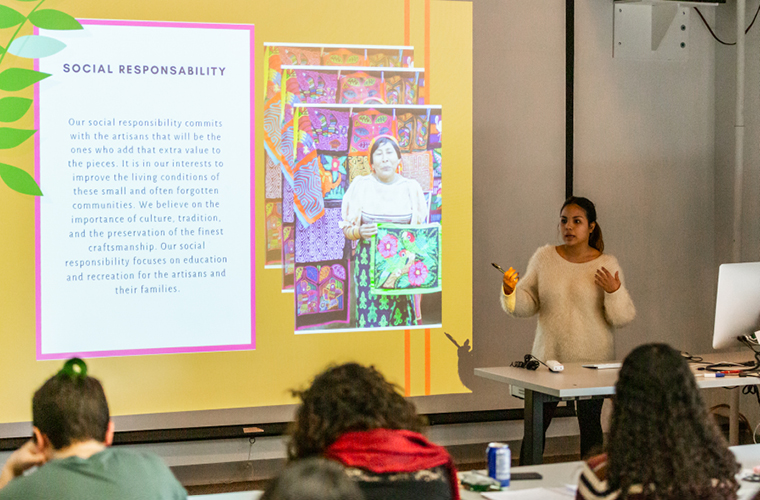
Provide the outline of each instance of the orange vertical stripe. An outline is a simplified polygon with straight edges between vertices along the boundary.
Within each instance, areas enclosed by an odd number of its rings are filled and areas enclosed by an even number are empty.
[[[410,43],[410,4],[411,0],[404,0],[404,45],[409,47]]]
[[[431,347],[430,343],[431,339],[431,333],[430,329],[425,329],[425,358],[424,362],[425,366],[425,395],[431,395]]]
[[[411,396],[411,334],[410,330],[405,330],[405,396]]]
[[[430,24],[430,0],[425,0],[424,31],[424,57],[425,79],[424,95],[426,104],[430,104]]]

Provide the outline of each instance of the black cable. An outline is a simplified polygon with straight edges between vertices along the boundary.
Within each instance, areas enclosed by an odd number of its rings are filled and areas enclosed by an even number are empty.
[[[695,7],[695,11],[696,11],[706,27],[715,40],[722,44],[727,46],[731,46],[736,45],[736,42],[725,42],[718,37],[714,32],[699,9],[700,8]],[[754,24],[757,18],[760,13],[760,3],[751,22],[745,31],[746,35],[750,30]]]

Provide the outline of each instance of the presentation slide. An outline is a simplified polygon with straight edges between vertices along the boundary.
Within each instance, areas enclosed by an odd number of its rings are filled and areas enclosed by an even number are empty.
[[[230,425],[224,415],[245,413],[247,423],[279,422],[291,417],[292,394],[331,364],[353,362],[375,366],[406,395],[435,402],[470,393],[461,376],[472,337],[472,3],[440,0],[295,0],[284,2],[170,0],[111,3],[98,0],[36,0],[11,4],[0,35],[0,141],[0,279],[5,285],[0,291],[0,395],[0,439],[30,420],[29,397],[65,360],[78,355],[104,383],[113,415],[136,416],[137,428],[172,425],[165,414],[188,412],[182,427],[199,415],[203,425]],[[385,135],[398,145],[398,164],[380,179],[369,156],[372,141]],[[376,223],[377,234],[369,238],[346,238],[345,228]]]
[[[38,202],[38,358],[196,351],[254,347],[254,315],[251,217],[255,160],[252,150],[253,26],[83,21],[84,30],[68,31],[58,37],[67,48],[53,56],[39,59],[38,70],[53,75],[39,84],[37,104],[39,125],[38,178],[46,193]]]

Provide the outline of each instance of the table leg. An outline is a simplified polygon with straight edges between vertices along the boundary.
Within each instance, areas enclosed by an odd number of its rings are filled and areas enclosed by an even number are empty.
[[[542,464],[543,454],[543,411],[544,403],[548,401],[551,397],[545,394],[531,390],[525,388],[524,397],[525,404],[524,415],[524,434],[522,446],[527,447],[525,452],[522,454],[526,462],[519,465],[529,465]]]
[[[739,417],[740,389],[739,387],[735,387],[730,390],[729,419],[729,446],[735,446],[739,444]]]

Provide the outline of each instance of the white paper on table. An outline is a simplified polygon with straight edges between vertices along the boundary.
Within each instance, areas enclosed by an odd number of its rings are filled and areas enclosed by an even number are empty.
[[[565,500],[575,497],[575,492],[566,487],[558,487],[556,488],[535,488],[512,491],[490,492],[485,492],[481,495],[490,500]]]

